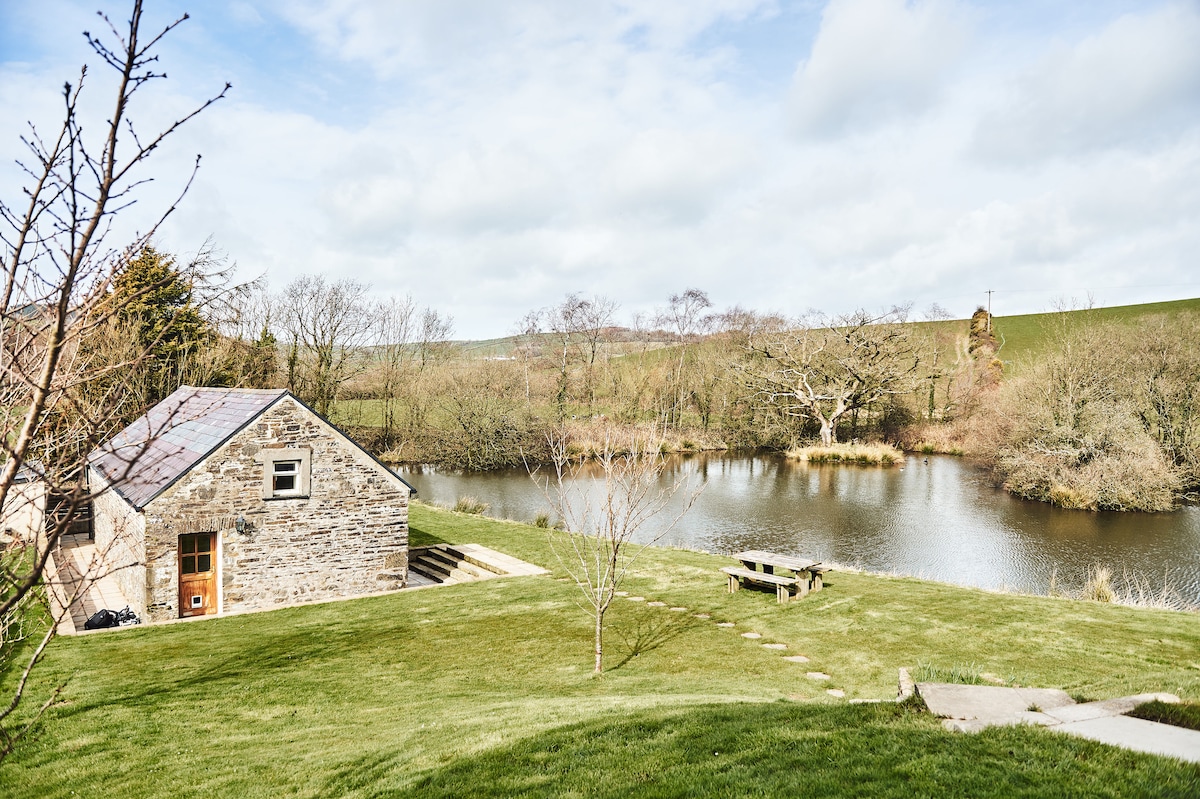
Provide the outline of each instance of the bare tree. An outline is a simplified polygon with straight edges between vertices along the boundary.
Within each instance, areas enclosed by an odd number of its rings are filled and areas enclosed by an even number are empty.
[[[685,371],[691,343],[703,331],[705,319],[704,312],[713,305],[707,294],[697,288],[689,288],[682,293],[670,296],[668,306],[659,312],[656,322],[674,333],[679,343],[679,358],[673,377],[674,388],[671,408],[663,424],[680,425],[688,391]]]
[[[553,360],[556,377],[555,403],[559,420],[565,419],[571,392],[571,373],[573,365],[580,359],[582,338],[581,330],[587,302],[576,294],[572,293],[566,295],[562,303],[541,310],[538,314],[538,329],[552,345],[548,350]]]
[[[48,136],[32,125],[24,141],[30,159],[19,163],[28,178],[20,208],[0,201],[0,239],[5,244],[3,297],[0,303],[0,349],[2,353],[3,465],[0,469],[0,504],[7,519],[21,500],[18,476],[29,475],[63,500],[59,508],[29,540],[14,535],[0,558],[0,658],[21,656],[21,662],[5,663],[4,670],[15,675],[8,701],[0,707],[0,761],[6,756],[54,699],[55,693],[23,721],[14,721],[32,673],[54,634],[57,618],[22,645],[31,632],[25,614],[38,591],[59,538],[90,499],[82,478],[83,455],[96,443],[96,429],[105,408],[78,403],[78,391],[99,375],[82,368],[76,356],[80,339],[111,315],[99,312],[116,269],[150,242],[162,221],[175,209],[178,199],[122,249],[105,243],[116,214],[134,202],[137,187],[147,179],[139,169],[176,129],[224,96],[229,87],[155,134],[140,135],[127,114],[135,95],[164,74],[157,71],[156,45],[187,17],[181,18],[147,39],[141,35],[143,2],[134,0],[128,24],[119,28],[101,13],[114,44],[85,33],[88,44],[101,61],[117,73],[115,104],[97,139],[86,135],[80,102],[88,71],[85,66],[77,81],[64,85],[62,124]]]
[[[929,385],[925,418],[932,422],[938,415],[936,398],[938,381],[954,374],[958,365],[954,362],[947,362],[946,353],[954,349],[957,332],[943,323],[952,318],[951,314],[937,303],[932,303],[924,312],[925,321],[931,324],[924,325],[922,347],[927,365]],[[947,391],[947,407],[949,404],[949,392]],[[947,408],[942,409],[943,417]]]
[[[420,362],[422,368],[445,359],[453,349],[453,344],[450,340],[454,329],[454,322],[453,317],[440,315],[437,311],[431,308],[425,308],[421,315],[418,338],[418,350]]]
[[[514,348],[515,356],[521,360],[524,379],[524,392],[527,405],[531,403],[532,397],[530,370],[530,362],[541,355],[541,349],[539,339],[541,331],[541,313],[535,310],[526,313],[516,325],[514,331],[516,344]]]
[[[824,446],[837,442],[837,426],[845,414],[868,407],[887,396],[911,393],[916,387],[919,360],[911,340],[911,328],[901,310],[875,316],[861,310],[845,316],[803,321],[792,329],[753,336],[747,343],[747,358],[739,364],[739,370],[754,399],[777,407],[787,416],[817,421]]]
[[[618,307],[617,303],[604,295],[596,295],[590,299],[584,300],[578,308],[577,321],[578,330],[583,342],[583,349],[585,358],[584,393],[588,401],[589,408],[594,408],[596,401],[596,360],[602,346],[606,341]]]
[[[392,444],[398,428],[399,396],[406,384],[411,382],[412,363],[415,359],[416,351],[413,345],[417,311],[415,304],[409,295],[402,298],[392,298],[377,305],[375,312],[377,319],[377,339],[373,352],[380,378],[380,399],[382,404],[381,425],[384,444],[388,446]]]
[[[645,548],[663,539],[695,502],[700,492],[692,490],[664,524],[648,535],[640,535],[651,521],[666,511],[676,493],[688,489],[683,480],[663,481],[665,461],[656,448],[634,437],[627,441],[618,441],[610,435],[605,438],[603,450],[590,465],[571,464],[564,439],[550,441],[555,474],[542,482],[535,471],[531,473],[564,523],[567,532],[551,531],[551,544],[557,559],[579,586],[583,596],[581,606],[593,619],[594,643],[594,674],[603,673],[605,617],[633,563]],[[594,495],[588,489],[589,482],[582,473],[588,467],[598,472],[599,492]]]
[[[320,414],[329,416],[342,384],[364,366],[363,350],[372,333],[374,320],[367,303],[367,285],[351,279],[343,279],[329,284],[322,276],[307,275],[296,278],[284,290],[280,298],[281,317],[279,321],[290,347],[288,362],[289,389],[311,401]]]

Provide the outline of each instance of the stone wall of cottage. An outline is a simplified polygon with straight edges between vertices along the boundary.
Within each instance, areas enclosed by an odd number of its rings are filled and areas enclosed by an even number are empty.
[[[145,538],[150,620],[157,621],[178,617],[178,536],[186,532],[218,532],[220,612],[235,612],[402,588],[407,578],[408,492],[399,481],[303,406],[286,397],[147,505]],[[263,499],[264,451],[290,447],[311,449],[311,473],[308,497]],[[239,516],[245,520],[244,532],[236,531]]]
[[[96,550],[104,571],[111,572],[130,607],[140,617],[145,618],[148,603],[145,564],[145,518],[104,481],[94,470],[89,469],[89,485],[93,493],[93,530]]]

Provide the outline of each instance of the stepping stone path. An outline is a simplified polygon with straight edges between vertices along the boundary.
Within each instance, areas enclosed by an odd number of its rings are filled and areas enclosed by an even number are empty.
[[[645,596],[631,596],[625,591],[619,591],[614,594],[634,602],[645,602],[648,607],[667,607],[667,603],[656,600],[646,602]],[[803,655],[786,655],[781,658],[787,662],[799,663],[809,663],[809,658]],[[783,643],[764,643],[760,645],[765,649],[776,651],[783,651],[788,649],[788,645]],[[820,672],[807,672],[806,676],[810,679],[822,681],[831,679],[830,675]],[[752,631],[741,633],[742,637],[751,640],[762,639],[762,634]],[[837,698],[845,698],[845,692],[840,689],[826,689],[828,694]],[[736,622],[717,622],[716,626],[720,628],[732,628],[736,626]],[[711,620],[711,614],[705,613],[694,613],[692,617],[703,620]],[[688,608],[680,606],[673,606],[668,609],[675,612],[687,612]]]
[[[845,698],[845,692],[840,689],[827,689],[826,693],[831,696],[838,698]]]

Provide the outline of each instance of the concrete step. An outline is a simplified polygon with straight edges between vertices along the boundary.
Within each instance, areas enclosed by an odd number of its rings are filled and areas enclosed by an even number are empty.
[[[452,548],[434,547],[423,552],[422,557],[443,567],[453,570],[458,570],[477,578],[491,576],[496,572],[477,566]]]
[[[439,544],[430,546],[414,548],[409,551],[409,571],[440,584],[446,584],[494,578],[504,576],[545,574],[544,569],[481,546],[472,544],[453,545]]]
[[[449,570],[444,570],[432,565],[423,559],[414,559],[409,561],[409,571],[415,573],[436,583],[443,584],[456,582],[452,577]]]
[[[461,544],[452,547],[465,561],[499,575],[512,576],[520,575],[527,576],[545,574],[546,570],[542,568],[480,545],[472,544]]]
[[[497,576],[495,572],[478,566],[466,560],[452,548],[441,545],[411,551],[409,569],[441,583],[473,581]]]

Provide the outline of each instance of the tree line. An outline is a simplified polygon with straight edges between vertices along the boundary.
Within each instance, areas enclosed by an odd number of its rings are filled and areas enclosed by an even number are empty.
[[[1033,364],[1003,364],[1001,343],[982,307],[964,324],[934,305],[917,321],[909,308],[792,318],[735,307],[717,312],[707,294],[693,287],[669,296],[659,309],[620,324],[618,304],[612,298],[571,293],[554,305],[527,311],[514,325],[512,337],[482,354],[453,339],[453,320],[407,297],[376,300],[365,283],[302,275],[273,293],[260,281],[234,287],[226,267],[207,250],[184,264],[148,245],[118,271],[105,301],[112,308],[79,347],[90,368],[111,377],[89,383],[112,428],[126,423],[181,384],[285,387],[388,459],[484,470],[548,458],[548,440],[566,438],[572,455],[587,456],[614,425],[634,430],[666,452],[726,448],[792,448],[807,441],[879,440],[927,450],[969,453],[993,463],[998,481],[1019,495],[1074,508],[1165,510],[1200,486],[1200,419],[1195,402],[1200,363],[1189,346],[1198,323],[1188,314],[1135,326],[1097,323],[1084,312],[1049,315],[1045,337],[1050,349]]]

